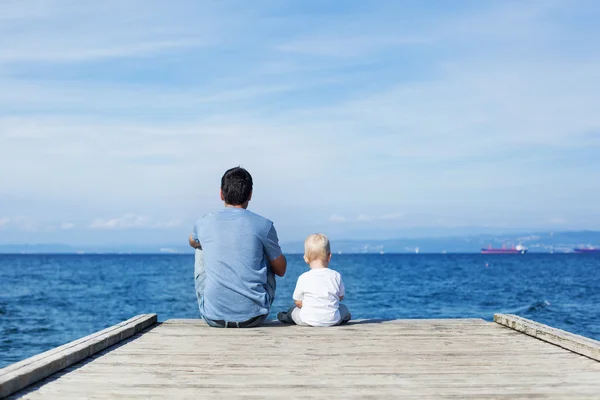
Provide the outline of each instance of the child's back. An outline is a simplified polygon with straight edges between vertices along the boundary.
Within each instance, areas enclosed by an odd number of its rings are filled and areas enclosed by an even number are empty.
[[[302,307],[299,312],[300,317],[303,322],[312,326],[328,326],[338,324],[341,320],[339,309],[339,302],[345,291],[341,276],[338,272],[327,268],[315,268],[306,272],[299,277],[293,296],[294,300],[302,301]]]

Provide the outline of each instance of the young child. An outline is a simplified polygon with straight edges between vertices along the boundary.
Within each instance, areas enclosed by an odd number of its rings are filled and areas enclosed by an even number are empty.
[[[278,313],[278,320],[284,323],[312,326],[332,326],[348,322],[352,318],[347,306],[339,303],[343,298],[345,293],[344,285],[340,274],[328,268],[331,257],[330,244],[328,238],[322,234],[312,234],[306,239],[304,259],[311,269],[302,274],[298,279],[293,296],[295,307],[291,307],[288,311]]]

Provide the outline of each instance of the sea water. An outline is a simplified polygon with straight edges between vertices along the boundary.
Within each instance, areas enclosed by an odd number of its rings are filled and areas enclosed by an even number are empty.
[[[353,318],[368,319],[429,318],[482,318],[490,321],[495,313],[511,313],[600,340],[600,256],[568,254],[484,255],[475,254],[415,255],[381,255],[334,255],[331,267],[341,273],[346,287],[345,303],[350,308]],[[0,368],[15,362],[97,331],[142,313],[158,313],[159,320],[199,317],[193,282],[193,255],[0,255]],[[297,277],[307,269],[300,255],[289,255],[287,275],[278,281],[276,298],[271,317],[275,318],[276,312],[287,309],[292,303],[291,297]]]

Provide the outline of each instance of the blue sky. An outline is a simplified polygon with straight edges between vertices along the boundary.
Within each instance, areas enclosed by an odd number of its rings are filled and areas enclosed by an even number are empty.
[[[197,216],[219,208],[218,187],[223,171],[240,164],[254,175],[255,191],[251,209],[274,220],[283,240],[301,239],[313,231],[324,231],[334,237],[383,237],[465,231],[537,229],[551,230],[592,229],[600,227],[600,36],[600,5],[593,1],[422,1],[325,2],[319,1],[103,1],[1,1],[0,5],[0,243],[40,242],[103,243],[118,241],[171,242],[184,240]]]

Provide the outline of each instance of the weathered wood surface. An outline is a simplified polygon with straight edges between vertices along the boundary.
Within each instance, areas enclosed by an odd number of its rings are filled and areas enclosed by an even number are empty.
[[[169,320],[83,362],[73,366],[20,393],[23,399],[59,399],[236,398],[333,398],[356,399],[389,397],[400,398],[597,398],[600,393],[600,363],[496,324],[475,319],[443,320],[402,320],[386,322],[369,321],[332,328],[285,326],[275,323],[256,329],[214,329],[197,320]]]
[[[514,315],[508,314],[494,314],[494,321],[499,324],[503,325],[515,330],[544,341],[596,360],[600,362],[600,342],[595,340],[578,335]]]
[[[128,320],[98,332],[14,364],[0,370],[0,398],[5,397],[59,371],[91,356],[121,341],[126,339],[156,323],[157,319],[156,314],[144,314],[132,318]]]

